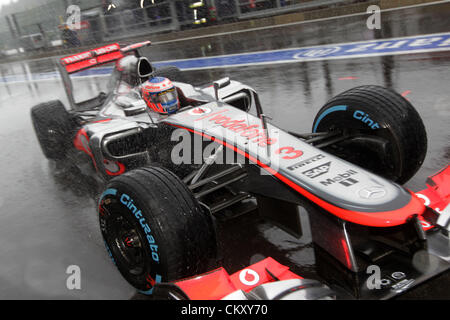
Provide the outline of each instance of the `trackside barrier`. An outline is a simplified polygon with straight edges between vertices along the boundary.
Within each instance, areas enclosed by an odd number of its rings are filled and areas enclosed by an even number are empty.
[[[218,24],[291,12],[313,10],[318,8],[349,4],[362,1],[360,0],[162,0],[156,1],[144,0],[142,9],[137,3],[134,8],[116,7],[111,10],[100,7],[82,11],[80,27],[75,30],[70,29],[64,19],[68,16],[58,1],[48,3],[38,8],[13,14],[6,17],[9,31],[0,33],[0,57],[6,57],[12,53],[23,52],[27,53],[51,50],[63,54],[69,49],[117,41],[129,38],[159,33],[169,32]],[[35,48],[26,48],[23,44],[23,38],[35,33],[42,39],[43,45]],[[49,13],[40,15],[38,20],[30,22],[28,17],[33,16],[33,10]],[[362,0],[368,2],[371,0]]]

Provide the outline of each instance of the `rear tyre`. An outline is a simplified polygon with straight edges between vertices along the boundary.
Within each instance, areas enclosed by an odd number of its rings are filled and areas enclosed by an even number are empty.
[[[345,140],[324,148],[324,150],[387,178],[399,183],[405,183],[417,172],[424,160],[427,149],[427,138],[424,125],[418,113],[408,101],[396,92],[380,86],[360,86],[347,91],[336,96],[320,109],[315,118],[313,125],[313,132],[321,132],[340,131],[349,137]]]
[[[55,100],[34,106],[31,110],[31,116],[34,129],[42,150],[46,158],[53,160],[59,160],[64,159],[70,144],[74,126],[71,116],[67,111],[64,106],[59,100]]]
[[[108,185],[99,202],[99,217],[101,230],[108,252],[122,275],[130,284],[145,294],[151,294],[155,283],[171,281],[190,276],[206,271],[217,252],[216,236],[211,216],[203,210],[185,184],[173,173],[163,168],[152,167],[133,170],[111,180]]]

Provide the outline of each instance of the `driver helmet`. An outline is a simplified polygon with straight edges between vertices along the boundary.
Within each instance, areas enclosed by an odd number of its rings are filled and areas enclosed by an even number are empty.
[[[141,90],[142,90],[142,96],[146,103],[149,108],[161,114],[171,114],[176,113],[179,109],[179,101],[177,91],[175,87],[171,81],[167,78],[163,77],[154,77],[143,83]]]

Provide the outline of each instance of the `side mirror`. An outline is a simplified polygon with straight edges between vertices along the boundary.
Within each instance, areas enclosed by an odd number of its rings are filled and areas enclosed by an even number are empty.
[[[143,113],[147,110],[147,106],[145,102],[143,100],[140,100],[133,102],[127,106],[124,110],[125,115],[128,116],[132,116]]]
[[[214,87],[215,95],[216,100],[219,100],[219,89],[223,88],[229,85],[231,82],[229,77],[224,77],[226,78],[223,78],[213,82]]]

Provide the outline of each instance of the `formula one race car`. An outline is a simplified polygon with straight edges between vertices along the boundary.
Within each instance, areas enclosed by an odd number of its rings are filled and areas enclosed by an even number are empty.
[[[449,215],[449,167],[432,179],[428,191],[421,196],[433,200],[425,201],[399,185],[410,179],[420,167],[426,154],[427,142],[425,129],[418,113],[408,101],[390,89],[377,86],[361,86],[339,94],[318,111],[310,133],[288,132],[268,123],[257,94],[250,86],[225,78],[203,87],[195,87],[182,81],[183,74],[173,66],[155,69],[148,59],[139,55],[139,49],[151,43],[145,42],[124,47],[114,44],[60,59],[60,70],[70,105],[68,111],[59,100],[43,103],[32,108],[31,115],[36,134],[46,158],[58,161],[69,159],[85,169],[86,163],[106,185],[98,201],[100,226],[106,247],[117,268],[128,282],[142,292],[150,294],[163,283],[172,283],[213,269],[218,255],[215,227],[220,219],[257,211],[260,216],[292,234],[300,237],[303,227],[299,218],[299,206],[308,210],[313,243],[323,262],[318,268],[326,284],[341,289],[354,298],[390,298],[450,269]],[[115,63],[108,91],[84,102],[75,102],[70,75],[111,62]],[[164,76],[172,80],[179,100],[179,111],[169,114],[163,114],[150,109],[141,94],[142,83]],[[376,265],[381,273],[374,291],[367,287],[368,269]]]

